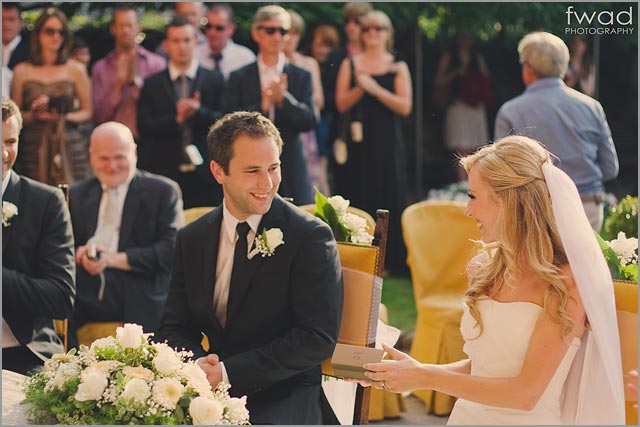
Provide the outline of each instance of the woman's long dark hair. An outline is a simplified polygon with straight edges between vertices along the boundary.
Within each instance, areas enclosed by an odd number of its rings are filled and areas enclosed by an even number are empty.
[[[69,58],[72,41],[72,35],[68,24],[66,15],[58,9],[51,7],[45,9],[35,22],[33,31],[30,40],[30,56],[29,61],[34,65],[44,65],[39,37],[47,21],[51,18],[57,18],[61,22],[64,33],[64,39],[57,56],[55,64],[66,64]]]

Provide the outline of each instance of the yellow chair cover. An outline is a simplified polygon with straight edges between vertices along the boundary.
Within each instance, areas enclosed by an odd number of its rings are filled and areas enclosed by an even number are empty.
[[[410,353],[412,357],[424,363],[449,363],[466,358],[462,350],[463,340],[459,329],[462,312],[462,299],[467,286],[465,266],[474,253],[474,244],[470,239],[480,239],[480,234],[475,222],[464,214],[465,205],[459,202],[447,201],[426,201],[411,205],[402,214],[403,237],[407,248],[407,263],[411,272],[417,311],[417,317],[415,333]],[[439,415],[445,415],[450,413],[456,398],[430,390],[421,390],[413,393],[424,402],[427,412]]]
[[[56,333],[61,339],[63,342],[64,351],[67,352],[68,350],[68,319],[58,320],[60,319],[54,319],[54,325]]]
[[[623,374],[626,375],[630,370],[638,368],[638,284],[633,282],[621,281],[614,280],[614,289],[620,338]],[[626,425],[638,425],[638,416],[637,411],[634,407],[638,402],[637,397],[632,397],[625,389]]]
[[[98,339],[116,335],[116,328],[124,326],[124,322],[90,322],[85,324],[77,330],[78,345],[85,345],[90,346],[92,342]]]
[[[214,207],[195,207],[184,210],[184,215],[185,225],[199,218],[205,214],[211,211]]]

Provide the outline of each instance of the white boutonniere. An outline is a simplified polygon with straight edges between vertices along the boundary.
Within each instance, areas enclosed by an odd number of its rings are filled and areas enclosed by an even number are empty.
[[[283,232],[279,228],[267,229],[265,228],[260,235],[257,235],[255,239],[255,248],[248,254],[248,259],[252,259],[259,252],[263,257],[272,256],[274,253],[276,248],[284,243],[283,238]]]
[[[2,208],[2,223],[3,227],[7,227],[10,225],[11,221],[14,216],[18,215],[18,209],[16,205],[10,202],[3,201]]]

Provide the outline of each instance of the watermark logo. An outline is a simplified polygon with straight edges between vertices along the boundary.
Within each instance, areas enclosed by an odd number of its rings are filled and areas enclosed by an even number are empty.
[[[568,6],[566,11],[567,23],[565,30],[565,34],[574,35],[592,35],[596,34],[603,35],[633,34],[633,8],[631,5],[628,10],[613,11],[609,10],[587,12],[578,10],[572,6]]]

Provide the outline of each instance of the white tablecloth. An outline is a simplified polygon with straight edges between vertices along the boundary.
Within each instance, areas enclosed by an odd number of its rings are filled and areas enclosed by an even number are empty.
[[[24,398],[23,386],[26,376],[7,370],[2,370],[2,425],[23,425],[28,424],[26,410],[24,405],[20,403]]]

